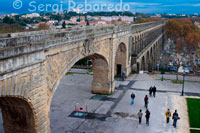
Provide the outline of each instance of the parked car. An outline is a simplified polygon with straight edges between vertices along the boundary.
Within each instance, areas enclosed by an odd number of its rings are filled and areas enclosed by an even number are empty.
[[[189,69],[186,67],[184,69],[185,74],[186,73],[190,73]]]
[[[188,67],[188,70],[191,72],[189,73],[194,73],[193,69],[190,67]]]
[[[168,71],[169,70],[171,72],[176,72],[178,70],[174,67],[169,67]]]
[[[196,74],[200,75],[200,71],[197,71]]]

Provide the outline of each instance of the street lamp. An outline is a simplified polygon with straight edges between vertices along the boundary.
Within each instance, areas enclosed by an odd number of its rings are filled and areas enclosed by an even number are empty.
[[[181,96],[184,96],[184,84],[186,73],[184,71],[183,75],[183,79],[182,90]]]

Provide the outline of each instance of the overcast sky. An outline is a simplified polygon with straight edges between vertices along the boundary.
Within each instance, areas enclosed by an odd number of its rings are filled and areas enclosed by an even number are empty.
[[[128,10],[132,12],[151,13],[161,13],[182,14],[190,14],[199,13],[200,15],[200,0],[123,0],[123,6],[127,5],[131,8]],[[52,7],[54,6],[54,9],[59,9],[68,10],[69,6],[69,1],[72,1],[72,0],[21,0],[0,0],[0,14],[15,13],[21,13],[19,14],[27,13],[45,11],[52,11]],[[120,0],[87,0],[87,3],[92,5],[96,4],[96,8],[94,9],[98,9],[97,5],[99,7],[103,4],[109,6],[107,5],[112,4],[115,6],[120,3]],[[71,2],[71,7],[75,7],[79,4],[84,4],[85,0],[73,0],[75,4],[76,2],[76,6]],[[103,10],[107,10],[108,9],[104,6]],[[42,5],[39,4],[44,4]]]

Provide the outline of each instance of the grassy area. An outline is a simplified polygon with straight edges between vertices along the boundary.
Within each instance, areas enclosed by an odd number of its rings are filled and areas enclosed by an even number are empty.
[[[200,130],[190,130],[190,133],[200,133]]]
[[[183,81],[181,80],[171,80],[170,79],[171,83],[179,84],[183,84]]]
[[[200,99],[197,99],[187,98],[188,111],[189,115],[190,127],[195,128],[200,128]],[[196,131],[193,132],[196,133]]]
[[[196,83],[200,83],[200,81],[194,81],[186,80],[186,82],[191,82]]]
[[[88,73],[90,73],[94,71],[92,69],[88,69]]]

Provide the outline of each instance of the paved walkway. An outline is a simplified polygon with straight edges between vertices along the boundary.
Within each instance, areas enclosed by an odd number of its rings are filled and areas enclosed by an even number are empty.
[[[69,75],[63,78],[59,87],[53,99],[51,109],[52,113],[51,118],[51,129],[52,133],[65,133],[63,132],[70,133],[95,133],[93,132],[100,133],[143,133],[189,133],[189,126],[188,122],[186,102],[183,96],[182,98],[179,93],[173,93],[169,91],[175,89],[180,92],[180,88],[172,88],[168,87],[170,83],[164,83],[160,81],[153,78],[153,77],[146,74],[141,75],[134,75],[130,77],[124,82],[120,81],[116,81],[116,92],[112,95],[101,98],[96,98],[95,95],[90,93],[91,89],[92,76],[88,75]],[[145,118],[143,117],[141,126],[138,124],[137,113],[139,109],[145,110],[143,100],[144,96],[149,92],[147,91],[140,91],[145,89],[147,90],[150,85],[156,85],[159,90],[167,90],[164,92],[158,92],[156,98],[150,98],[149,109],[151,111],[150,126],[146,126],[145,122]],[[88,105],[88,111],[93,114],[91,115],[87,119],[71,117],[67,117],[74,111],[74,107],[75,103],[80,103],[80,105]],[[168,124],[165,123],[165,111],[169,108],[173,111],[177,109],[181,119],[178,123],[177,129],[174,129],[172,125],[172,121]],[[132,91],[134,91],[136,95],[135,104],[130,106],[130,95]],[[142,90],[132,90],[135,88],[141,89]]]
[[[113,95],[105,96],[97,96],[91,93],[92,75],[85,75],[75,74],[73,75],[68,75],[63,78],[53,98],[51,106],[51,132],[54,133],[119,133],[189,133],[189,128],[187,111],[186,102],[185,98],[180,96],[180,86],[175,86],[171,83],[166,81],[160,81],[155,79],[151,76],[146,74],[134,75],[130,76],[126,81],[116,81],[116,90]],[[150,97],[149,109],[151,113],[150,124],[148,127],[145,123],[145,118],[143,117],[141,126],[138,123],[137,114],[140,108],[142,109],[144,114],[145,109],[143,100],[145,95],[148,94],[148,89],[150,85],[155,85],[159,91],[157,94],[156,98]],[[168,124],[165,123],[165,112],[169,107],[173,112],[176,108],[181,118],[178,122],[178,126],[175,130],[172,125],[172,121]],[[73,112],[75,109],[75,104],[79,102],[79,105],[87,105],[89,114],[88,112],[86,119],[73,117]],[[195,84],[192,88],[188,89],[186,86],[186,91],[190,92],[191,91],[200,93],[199,88],[199,84]],[[136,95],[135,104],[130,106],[130,95],[133,90]]]

